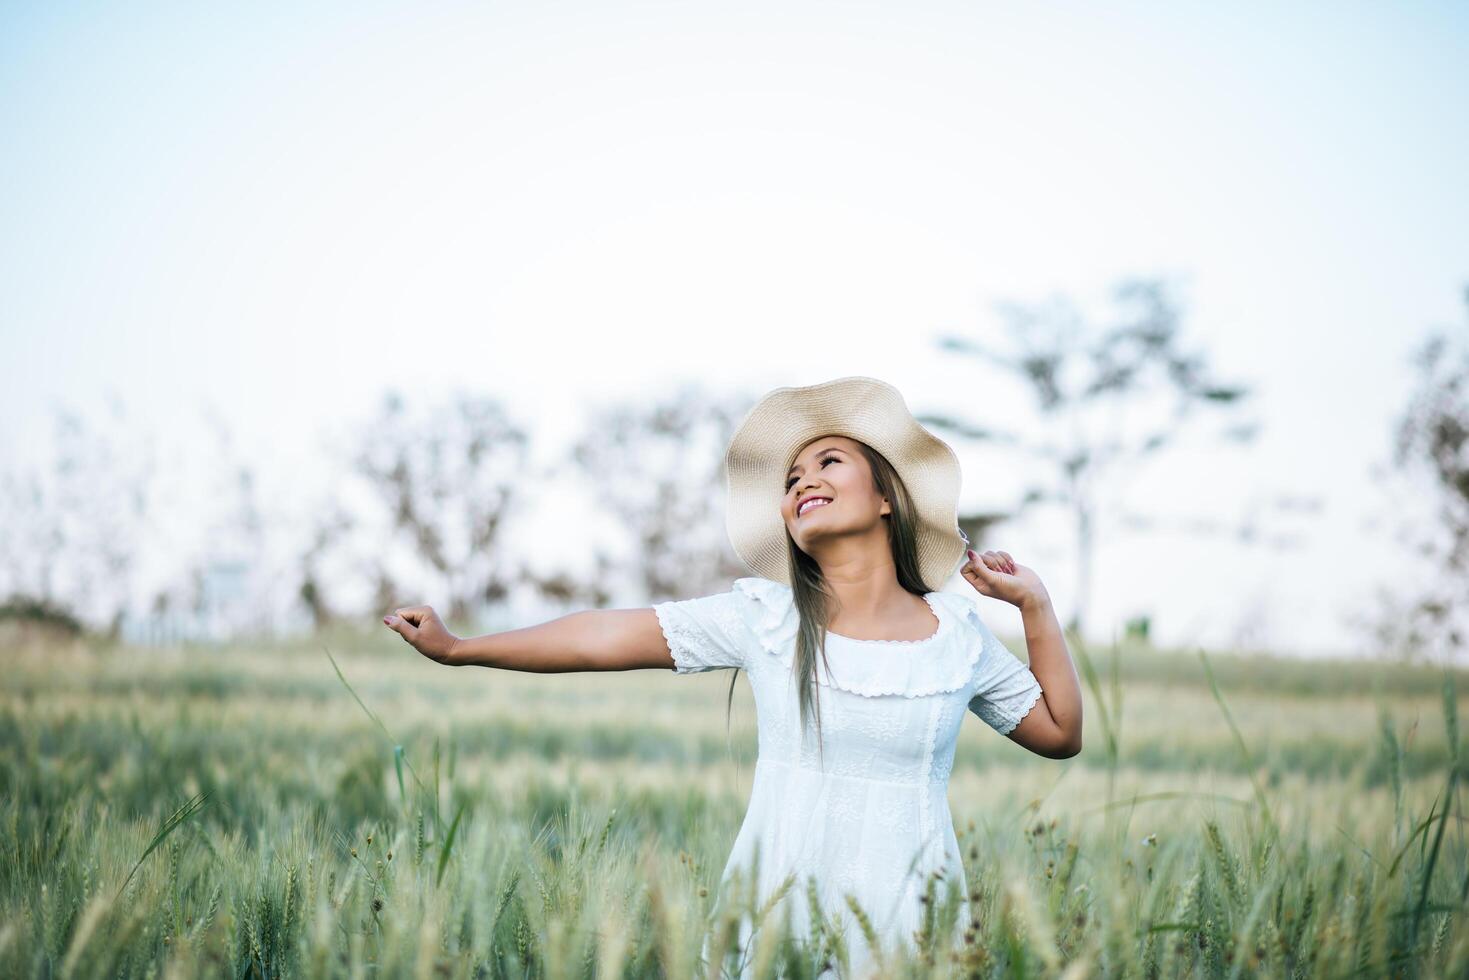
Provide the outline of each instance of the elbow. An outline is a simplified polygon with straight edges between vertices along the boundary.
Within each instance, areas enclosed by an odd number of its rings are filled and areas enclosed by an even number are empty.
[[[1067,718],[1064,723],[1057,723],[1061,753],[1060,758],[1073,758],[1081,753],[1083,745],[1083,725],[1079,710],[1074,717]]]
[[[1068,759],[1079,755],[1082,749],[1082,740],[1079,733],[1073,737],[1065,737],[1061,740],[1053,758],[1058,759]]]

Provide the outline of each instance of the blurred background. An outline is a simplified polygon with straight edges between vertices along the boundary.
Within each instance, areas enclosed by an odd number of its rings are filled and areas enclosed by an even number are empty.
[[[1459,656],[1465,638],[1469,221],[1465,8],[1458,4],[1136,5],[682,5],[631,3],[507,5],[8,5],[0,22],[0,182],[6,189],[0,236],[0,589],[6,619],[141,644],[301,636],[334,622],[371,631],[389,607],[429,602],[461,630],[526,625],[573,609],[721,592],[743,570],[725,540],[719,459],[731,428],[768,389],[864,373],[892,382],[964,461],[963,514],[972,539],[1038,569],[1066,619],[1095,641],[1433,659]]]
[[[1464,650],[1469,606],[1469,8],[1461,3],[390,3],[0,4],[0,438],[0,976],[233,976],[691,977],[728,855],[745,813],[758,745],[750,687],[729,674],[454,672],[425,661],[380,623],[387,609],[432,603],[461,634],[526,626],[590,607],[628,607],[725,591],[743,574],[724,531],[723,449],[746,410],[770,389],[863,374],[889,381],[963,462],[962,523],[977,549],[1003,549],[1041,574],[1064,622],[1086,702],[1083,752],[1049,760],[966,718],[946,784],[973,905],[958,976],[1469,976]],[[1027,656],[1018,612],[955,579],[934,585],[968,595],[1011,651]]]

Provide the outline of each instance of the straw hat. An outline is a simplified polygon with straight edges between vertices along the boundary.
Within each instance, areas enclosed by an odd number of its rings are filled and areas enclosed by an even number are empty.
[[[957,502],[961,484],[961,468],[954,450],[915,420],[898,389],[874,378],[853,375],[810,386],[776,388],[759,400],[736,429],[725,454],[724,466],[727,491],[727,528],[735,553],[756,575],[789,585],[787,530],[780,510],[785,477],[801,447],[813,439],[833,433],[863,442],[882,454],[900,475],[916,506],[918,563],[927,586],[939,589],[965,560],[969,541],[958,525]]]

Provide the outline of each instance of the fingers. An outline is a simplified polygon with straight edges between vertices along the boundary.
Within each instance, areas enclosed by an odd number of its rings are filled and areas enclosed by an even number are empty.
[[[969,550],[970,563],[966,567],[978,571],[982,567],[984,571],[1001,573],[1012,575],[1016,573],[1016,566],[1013,560],[1007,552],[999,551],[987,551],[978,555],[974,551]]]
[[[431,606],[423,605],[415,605],[417,606],[402,607],[394,611],[394,615],[406,620],[414,626],[421,626],[426,617],[432,617],[433,611]]]
[[[427,620],[434,615],[431,606],[410,606],[399,608],[383,617],[384,624],[410,641],[416,638],[419,630]]]
[[[384,624],[405,638],[410,640],[417,634],[417,627],[407,619],[391,612],[383,617]]]

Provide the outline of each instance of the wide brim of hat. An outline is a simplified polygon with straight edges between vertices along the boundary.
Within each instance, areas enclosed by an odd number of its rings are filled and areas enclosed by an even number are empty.
[[[916,421],[896,387],[874,378],[853,375],[810,386],[775,388],[758,401],[735,429],[724,459],[727,531],[736,554],[757,575],[790,585],[786,527],[781,511],[785,477],[799,450],[813,439],[827,435],[845,436],[873,447],[891,463],[906,485],[917,512],[916,546],[921,574],[930,589],[938,590],[963,562],[968,543],[958,525],[957,505],[962,477],[959,461],[951,447]]]

